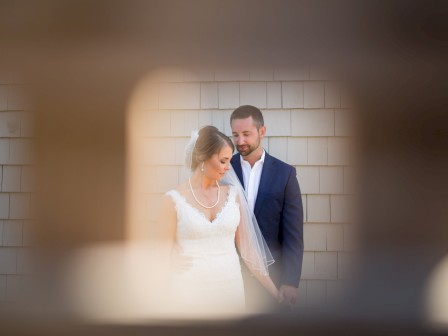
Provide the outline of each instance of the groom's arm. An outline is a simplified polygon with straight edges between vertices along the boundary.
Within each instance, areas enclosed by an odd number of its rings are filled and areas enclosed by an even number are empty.
[[[285,194],[282,215],[282,235],[283,239],[282,244],[282,273],[281,284],[289,286],[298,287],[300,279],[302,266],[304,244],[303,241],[303,211],[301,193],[297,178],[295,169],[291,167],[285,189]]]

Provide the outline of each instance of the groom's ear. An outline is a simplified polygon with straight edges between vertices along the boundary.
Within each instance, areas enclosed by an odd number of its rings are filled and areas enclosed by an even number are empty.
[[[264,125],[260,127],[259,130],[259,134],[262,140],[264,137],[266,132],[266,128]]]

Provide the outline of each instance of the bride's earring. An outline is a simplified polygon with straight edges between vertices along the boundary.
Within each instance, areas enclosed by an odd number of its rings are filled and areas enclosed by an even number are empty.
[[[201,167],[201,172],[204,172],[204,162],[203,160]]]

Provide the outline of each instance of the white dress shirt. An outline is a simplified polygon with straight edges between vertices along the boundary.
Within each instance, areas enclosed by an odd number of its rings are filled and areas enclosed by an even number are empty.
[[[259,187],[262,171],[265,157],[265,153],[264,149],[261,158],[257,161],[255,163],[253,167],[251,167],[250,163],[244,160],[242,156],[240,156],[243,177],[245,189],[247,196],[248,200],[248,204],[251,210],[254,211],[255,204]]]

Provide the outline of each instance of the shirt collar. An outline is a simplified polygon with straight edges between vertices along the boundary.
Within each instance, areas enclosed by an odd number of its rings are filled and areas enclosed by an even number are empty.
[[[260,159],[254,163],[256,164],[257,162],[264,163],[265,157],[265,150],[263,149],[262,155]],[[250,164],[245,160],[244,160],[242,155],[240,155],[240,160],[241,164]]]

